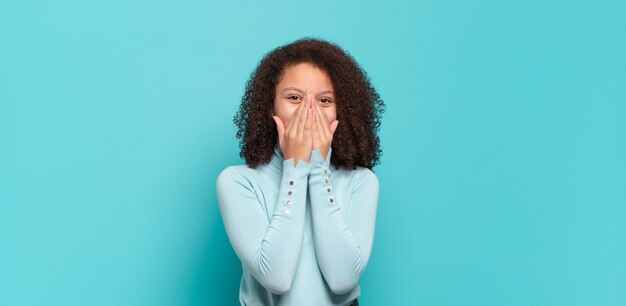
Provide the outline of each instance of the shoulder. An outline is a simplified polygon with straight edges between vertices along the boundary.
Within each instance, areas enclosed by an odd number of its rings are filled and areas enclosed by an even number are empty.
[[[232,165],[228,166],[221,171],[217,177],[216,182],[216,186],[218,193],[221,190],[227,189],[240,188],[251,189],[251,181],[252,177],[250,169],[245,165]]]
[[[353,170],[349,170],[342,166],[339,170],[335,170],[335,173],[347,178],[350,181],[353,188],[357,189],[361,187],[367,187],[371,188],[373,187],[378,188],[379,183],[377,175],[371,170],[369,168],[358,166]]]
[[[358,166],[356,170],[354,170],[359,172],[357,173],[362,180],[378,181],[378,179],[376,175],[371,169],[359,166]]]
[[[377,188],[379,187],[379,183],[378,178],[374,172],[371,169],[363,167],[358,166],[356,170],[355,176],[355,180],[356,184],[370,188]]]
[[[351,206],[356,205],[362,207],[366,206],[375,210],[378,202],[379,191],[379,181],[377,176],[373,171],[368,168],[358,166],[355,170],[350,170],[352,176],[349,187],[350,193],[350,197],[353,199],[361,199],[357,201],[351,201],[351,203],[362,203],[360,204],[350,204]]]

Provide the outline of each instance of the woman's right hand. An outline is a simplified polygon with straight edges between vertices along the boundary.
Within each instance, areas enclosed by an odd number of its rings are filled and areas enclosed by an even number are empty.
[[[272,116],[276,123],[278,134],[280,147],[282,151],[284,159],[285,160],[292,158],[294,159],[294,167],[298,162],[299,159],[309,163],[310,154],[312,150],[312,136],[311,132],[312,122],[312,111],[311,106],[313,101],[309,94],[305,99],[294,112],[286,127],[282,121],[278,116]]]

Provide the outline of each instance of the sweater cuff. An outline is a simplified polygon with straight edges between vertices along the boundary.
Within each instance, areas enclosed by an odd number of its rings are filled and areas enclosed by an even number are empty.
[[[298,161],[297,165],[294,165],[294,158],[292,158],[283,161],[283,174],[290,176],[295,179],[305,178],[309,176],[313,165],[302,160]]]
[[[294,222],[304,224],[306,197],[308,186],[308,178],[312,167],[309,163],[299,160],[297,165],[294,166],[293,159],[293,158],[283,161],[283,170],[280,188],[279,189],[280,193],[278,199],[278,204],[275,209],[275,214],[279,214],[288,219],[293,219]]]
[[[329,147],[329,150],[325,161],[323,158],[320,149],[316,149],[311,152],[311,156],[310,161],[311,161],[311,165],[316,168],[324,168],[328,169],[330,164],[332,149],[333,148]]]
[[[334,192],[331,180],[330,158],[331,156],[332,150],[330,147],[326,160],[323,160],[319,149],[312,151],[311,158],[312,167],[308,182],[309,192],[312,203],[314,207],[322,207],[320,203],[326,203],[326,206],[335,206],[336,202],[334,198]]]

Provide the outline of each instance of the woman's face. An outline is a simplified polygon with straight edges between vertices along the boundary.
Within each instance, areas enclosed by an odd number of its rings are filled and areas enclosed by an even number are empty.
[[[286,67],[280,80],[275,89],[274,114],[280,118],[286,127],[294,112],[298,105],[304,101],[307,91],[313,92],[315,101],[326,114],[329,123],[336,120],[336,101],[331,80],[326,72],[308,63],[299,63],[301,64],[291,65]]]

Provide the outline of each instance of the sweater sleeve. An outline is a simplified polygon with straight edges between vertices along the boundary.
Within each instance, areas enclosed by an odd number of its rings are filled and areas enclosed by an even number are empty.
[[[283,161],[283,171],[274,212],[269,222],[264,207],[261,203],[248,177],[234,166],[228,167],[221,172],[217,179],[216,190],[220,211],[229,240],[242,264],[265,288],[276,294],[283,294],[290,290],[299,260],[303,240],[307,189],[307,182],[311,167],[309,163],[301,161],[294,167],[293,158]]]
[[[355,174],[350,195],[349,209],[344,213],[341,208],[335,195],[332,181],[330,180],[331,170],[329,166],[332,149],[330,149],[326,159],[323,159],[319,150],[313,150],[311,157],[312,169],[308,180],[310,194],[314,241],[318,263],[326,281],[332,291],[336,294],[343,294],[353,289],[356,285],[368,262],[373,244],[376,214],[378,203],[379,185],[377,177],[371,170],[364,168]],[[349,207],[342,202],[342,207]]]

